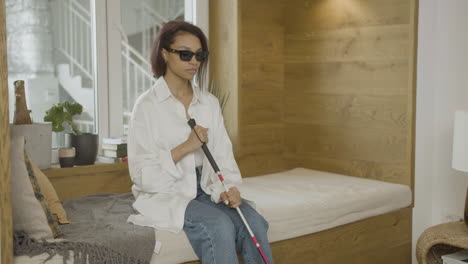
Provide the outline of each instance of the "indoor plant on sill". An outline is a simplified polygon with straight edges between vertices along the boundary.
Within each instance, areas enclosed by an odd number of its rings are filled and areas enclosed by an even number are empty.
[[[77,126],[73,121],[73,116],[81,114],[83,109],[82,105],[78,103],[72,103],[65,101],[65,102],[54,105],[48,110],[46,112],[46,116],[44,117],[44,121],[52,122],[52,130],[55,132],[60,132],[65,130],[64,123],[71,127],[73,133],[67,134],[70,138],[70,147],[74,147],[76,151],[75,162],[76,165],[93,165],[96,159],[98,147],[98,135],[89,133],[81,133]]]

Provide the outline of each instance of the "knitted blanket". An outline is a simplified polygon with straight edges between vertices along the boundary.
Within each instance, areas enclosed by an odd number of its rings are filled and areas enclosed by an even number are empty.
[[[45,252],[49,253],[49,259],[58,254],[63,257],[64,261],[69,258],[69,250],[73,251],[74,264],[103,264],[107,263],[118,264],[149,264],[154,251],[155,241],[154,228],[136,226],[126,222],[129,215],[135,213],[131,205],[135,199],[131,193],[125,194],[99,194],[64,200],[63,204],[71,224],[61,226],[65,241],[50,242],[46,241],[37,241],[29,237],[23,232],[17,232],[14,236],[14,255],[23,255],[34,256]]]

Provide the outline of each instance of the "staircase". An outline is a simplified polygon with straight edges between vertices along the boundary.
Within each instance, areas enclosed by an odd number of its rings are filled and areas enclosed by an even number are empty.
[[[60,84],[63,88],[75,101],[80,103],[83,107],[83,112],[93,113],[94,109],[94,89],[91,87],[84,87],[82,84],[82,75],[72,75],[70,69],[70,64],[58,64],[57,67],[57,76]]]
[[[122,49],[121,53],[122,57],[122,73],[123,101],[123,110],[124,126],[127,124],[134,104],[139,95],[154,84],[155,80],[152,75],[151,66],[149,62],[125,40],[121,41]]]
[[[83,114],[73,119],[82,132],[96,132],[94,119],[95,113],[95,103],[94,80],[92,34],[91,15],[88,7],[83,6],[78,0],[52,0],[51,4],[55,27],[54,33],[56,34],[54,46],[57,60],[61,62],[56,65],[56,75],[60,86],[62,90],[61,95],[61,100],[65,99],[80,103],[83,107]]]

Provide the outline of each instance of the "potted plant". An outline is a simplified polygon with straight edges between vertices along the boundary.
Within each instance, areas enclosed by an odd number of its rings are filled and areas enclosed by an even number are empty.
[[[98,135],[89,133],[81,133],[78,127],[73,120],[73,116],[82,114],[83,109],[82,105],[78,103],[71,103],[65,100],[65,102],[56,104],[46,111],[46,115],[43,121],[52,122],[52,130],[55,132],[60,132],[65,130],[65,125],[71,127],[72,133],[67,135],[69,138],[70,147],[74,147],[76,151],[75,154],[75,165],[89,165],[94,164],[97,155],[98,145]]]

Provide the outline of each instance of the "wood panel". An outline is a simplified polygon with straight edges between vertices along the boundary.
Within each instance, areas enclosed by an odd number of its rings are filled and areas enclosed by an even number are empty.
[[[407,264],[413,263],[411,258],[412,250],[411,241],[403,244],[388,248],[387,247],[383,248],[377,248],[369,252],[364,253],[355,255],[350,262],[350,264],[356,264],[369,263],[367,264],[376,263],[385,263],[392,264],[390,263]],[[412,232],[409,229],[408,232]]]
[[[264,28],[256,30],[250,29],[242,29],[242,35],[240,52],[241,58],[243,62],[274,62],[279,63],[283,62],[284,42],[284,30],[281,28],[277,28],[269,27],[265,26]]]
[[[242,83],[243,90],[249,91],[252,90],[264,90],[272,92],[273,94],[280,93],[284,88],[284,64],[280,63],[255,63],[243,62],[243,69],[240,76]]]
[[[285,26],[284,8],[285,8],[288,0],[260,0],[250,1],[242,0],[242,7],[241,20],[243,25],[242,29],[243,31],[250,30],[261,31],[267,28],[271,30],[278,30],[283,31]]]
[[[328,126],[339,126],[337,127],[360,129],[366,126],[366,131],[362,131],[363,135],[368,132],[372,133],[371,129],[379,129],[390,130],[395,134],[401,134],[401,130],[407,129],[410,124],[408,124],[407,99],[407,95],[385,96],[366,96],[344,95],[312,95],[301,93],[294,93],[287,97],[285,104],[284,116],[284,121],[288,123],[314,124]]]
[[[311,63],[289,63],[285,65],[285,86],[287,90],[296,93],[320,94],[355,95],[406,95],[408,91],[409,71],[409,67],[407,59],[402,60],[337,62]]]
[[[55,188],[60,199],[64,199],[73,198],[96,193],[126,193],[131,192],[132,183],[129,174],[127,163],[121,163],[117,164],[96,165],[84,166],[76,166],[72,168],[52,169],[44,170],[44,172],[49,178],[54,187]]]
[[[241,86],[242,92],[240,98],[242,106],[239,110],[239,115],[243,118],[240,120],[242,126],[261,124],[279,124],[282,122],[284,99],[283,93],[284,85],[284,65],[275,63],[250,63],[244,62],[241,77]]]
[[[416,32],[414,25],[416,1],[398,0],[393,1],[367,0],[340,1],[336,0],[250,1],[240,1],[240,48],[241,70],[239,93],[239,133],[240,151],[238,157],[243,162],[242,168],[254,170],[253,162],[247,162],[247,156],[252,158],[257,154],[256,161],[270,164],[266,157],[279,161],[274,155],[280,155],[283,162],[278,163],[287,168],[297,165],[304,167],[318,166],[323,163],[309,164],[305,162],[316,162],[335,158],[337,162],[325,162],[329,168],[336,163],[335,171],[345,167],[353,175],[372,175],[390,166],[392,170],[380,178],[398,182],[412,182],[404,177],[411,177],[413,149],[414,101],[414,36]],[[282,138],[277,132],[274,136],[254,129],[269,129],[279,122],[283,124],[283,148],[273,141]],[[363,164],[350,171],[354,167],[340,164]],[[311,148],[311,153],[297,150]],[[267,156],[265,150],[272,150]],[[364,174],[362,168],[369,168]],[[247,175],[255,174],[246,170]]]
[[[225,93],[229,93],[229,99],[223,112],[226,128],[232,142],[234,151],[238,150],[238,84],[239,68],[238,43],[239,39],[238,32],[238,5],[237,1],[209,1],[210,33],[209,41],[210,49],[210,78],[215,81],[219,88]]]
[[[393,131],[389,131],[385,129],[376,129],[368,127],[365,129],[357,129],[340,126],[308,125],[298,124],[288,124],[287,135],[285,138],[285,145],[284,152],[293,153],[299,156],[304,155],[314,155],[329,158],[370,161],[374,162],[391,163],[406,161],[406,149],[407,139],[404,133],[395,134]]]
[[[275,152],[273,153],[264,153],[248,154],[244,154],[240,156],[236,159],[241,172],[243,177],[250,177],[262,175],[282,171],[291,168],[287,166],[286,161],[280,153]]]
[[[407,165],[406,160],[394,162],[379,162],[345,158],[347,159],[342,159],[334,157],[327,157],[318,154],[304,153],[299,154],[286,152],[282,155],[287,162],[287,166],[292,168],[301,167],[331,172],[365,178],[378,180],[412,186],[411,175],[412,175],[411,170]]]
[[[1,246],[0,257],[1,263],[13,263],[13,229],[11,199],[11,176],[10,153],[10,142],[9,119],[8,85],[7,80],[8,71],[7,62],[6,28],[5,15],[5,9],[4,0],[0,0],[0,123],[0,206],[0,234]]]
[[[288,63],[297,62],[339,62],[378,60],[386,59],[397,60],[403,60],[407,59],[410,51],[410,45],[408,37],[410,33],[409,25],[387,25],[376,27],[359,27],[315,32],[311,31],[290,33],[286,31],[285,44],[285,58]]]
[[[245,137],[242,142],[243,142],[243,154],[247,155],[252,154],[261,154],[282,153],[284,146],[283,137],[284,131],[284,127],[282,123],[264,123],[266,124],[247,125],[243,126],[240,133],[249,135],[249,137]]]
[[[404,244],[410,245],[411,241],[411,209],[404,209],[399,211],[371,218],[309,235],[304,236],[289,240],[273,243],[272,248],[275,259],[275,263],[319,263],[321,264],[342,263],[343,259],[353,261],[350,263],[410,263],[410,255],[403,256],[408,260],[404,262],[394,262],[399,258],[397,252],[391,258],[381,262],[375,261],[383,257],[379,254],[375,254],[375,251],[380,251]],[[277,254],[277,252],[289,252],[282,254]],[[290,255],[296,256],[292,259]],[[407,252],[406,248],[403,252]]]
[[[373,264],[377,263],[382,264],[411,264],[411,240],[412,208],[407,208],[398,211],[370,218],[316,233],[282,241],[272,243],[271,246],[275,263],[280,264],[312,263],[319,264],[336,264],[344,262],[354,264]],[[190,264],[201,263],[197,261],[185,263]]]
[[[258,89],[254,92],[252,91],[244,92],[240,98],[243,106],[239,113],[242,117],[242,122],[243,126],[246,126],[264,123],[265,124],[280,124],[282,121],[283,105],[284,97],[282,96],[282,92],[276,93],[270,90],[262,89]]]
[[[284,101],[284,25],[284,10],[287,1],[281,0],[263,0],[253,1],[243,0],[239,2],[240,14],[240,61],[241,69],[239,92],[239,151],[236,156],[242,175],[246,177],[264,174],[285,169],[285,161],[282,157],[283,139],[283,126],[282,122]]]
[[[284,104],[283,121],[285,125],[284,144],[284,156],[290,166],[296,166],[312,168],[406,184],[413,186],[414,128],[415,86],[414,82],[415,68],[414,38],[417,33],[414,23],[416,15],[415,10],[418,1],[396,0],[313,1],[295,0],[285,12],[285,88],[284,92],[287,96]]]
[[[287,32],[301,32],[311,30],[327,30],[345,28],[350,28],[358,26],[364,27],[393,24],[409,24],[412,15],[410,6],[412,1],[404,0],[394,0],[390,1],[374,0],[351,0],[347,1],[335,0],[294,0],[288,7],[288,13],[293,15],[287,17]]]

